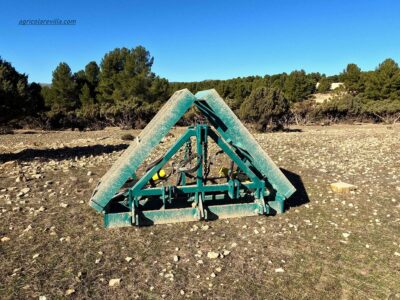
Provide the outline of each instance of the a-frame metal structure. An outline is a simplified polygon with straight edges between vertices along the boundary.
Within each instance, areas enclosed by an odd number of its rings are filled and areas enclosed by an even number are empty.
[[[105,227],[116,227],[138,225],[157,224],[256,215],[270,214],[271,209],[280,214],[284,209],[284,201],[294,193],[295,189],[281,171],[263,150],[250,133],[214,89],[199,92],[194,96],[188,89],[176,91],[173,95],[100,181],[90,200],[90,205],[98,211],[104,213]],[[166,153],[151,165],[139,179],[136,174],[138,169],[153,150],[179,120],[194,104],[208,122],[190,126]],[[190,175],[188,169],[179,169],[180,177],[178,184],[149,185],[154,177],[169,160],[184,146],[191,148],[192,140],[195,140],[196,155],[186,152],[184,161],[195,160],[195,167],[190,171],[195,175]],[[237,171],[233,173],[233,167],[226,175],[226,182],[217,184],[208,182],[207,176],[208,142],[209,138],[230,158],[232,165],[237,165]],[[131,187],[120,190],[128,181],[132,182]],[[187,182],[187,177],[195,178],[193,182]],[[237,176],[238,172],[244,176]]]

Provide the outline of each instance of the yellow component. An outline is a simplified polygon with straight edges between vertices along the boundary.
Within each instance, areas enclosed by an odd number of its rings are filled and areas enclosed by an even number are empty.
[[[162,169],[157,172],[157,173],[153,175],[152,180],[155,181],[162,179],[166,177],[166,173],[164,169]]]
[[[230,171],[229,169],[225,167],[221,167],[221,169],[219,171],[219,176],[222,177],[222,176],[227,177],[229,176]],[[232,178],[236,178],[237,174],[237,171],[234,171],[232,177]]]
[[[224,176],[227,177],[229,173],[229,169],[225,167],[221,167],[219,171],[219,175],[220,177]]]

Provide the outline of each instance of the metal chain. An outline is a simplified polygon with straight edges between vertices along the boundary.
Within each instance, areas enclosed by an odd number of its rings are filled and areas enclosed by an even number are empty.
[[[208,149],[207,144],[205,141],[203,144],[203,176],[205,180],[209,173],[208,156]]]
[[[192,145],[191,140],[190,138],[186,144],[186,151],[187,157],[184,158],[187,159],[192,156]]]

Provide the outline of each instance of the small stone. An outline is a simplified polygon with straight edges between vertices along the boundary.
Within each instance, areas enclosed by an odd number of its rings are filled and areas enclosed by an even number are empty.
[[[179,260],[179,256],[175,255],[173,258],[174,262],[178,262]]]
[[[5,236],[1,238],[1,242],[5,242],[10,241],[10,238]]]
[[[204,231],[207,231],[209,229],[209,225],[204,225],[200,228]]]
[[[344,238],[348,238],[350,235],[350,233],[342,233],[342,235]]]
[[[219,253],[211,251],[207,253],[207,257],[211,259],[217,259],[219,257]]]
[[[47,300],[47,297],[45,296],[39,296],[39,300]]]
[[[114,278],[116,279],[111,279],[109,282],[109,286],[111,287],[118,286],[120,285],[121,279],[119,278]]]
[[[134,258],[131,257],[126,257],[125,259],[128,263]]]
[[[222,269],[221,267],[217,267],[216,269],[215,267],[215,271],[219,273],[223,270]]]
[[[400,253],[398,252],[394,252],[395,257],[396,256],[399,256],[400,258]]]
[[[20,175],[16,178],[15,182],[18,183],[22,182],[26,182],[27,180],[25,176],[26,175]]]
[[[78,180],[78,178],[73,176],[72,175],[69,179],[73,182],[79,181]]]
[[[183,296],[185,294],[184,290],[180,290],[180,294]]]
[[[39,257],[40,255],[41,254],[37,253],[33,255],[32,258],[35,259]]]
[[[210,275],[213,279],[214,277],[215,279],[216,275],[215,273],[211,273]]]
[[[283,273],[284,271],[284,269],[282,268],[276,268],[275,271],[277,273]]]
[[[356,189],[356,185],[355,187],[354,185],[342,182],[335,182],[337,183],[332,183],[331,186],[332,191],[338,193],[348,193]]]
[[[69,207],[68,206],[68,204],[64,203],[60,203],[60,207],[65,208]]]
[[[224,250],[223,253],[224,256],[226,256],[230,254],[232,252],[228,250]]]
[[[31,224],[30,226],[29,224],[23,231],[23,232],[27,232],[31,230],[32,228]]]
[[[19,191],[23,194],[25,194],[29,193],[30,189],[31,188],[27,187],[20,190],[22,191]]]
[[[87,176],[91,176],[93,173],[90,171],[88,171],[87,174]]]
[[[65,296],[68,296],[76,292],[75,291],[74,289],[68,289],[65,294]]]
[[[46,210],[46,208],[42,206],[37,210],[40,212],[42,212]]]

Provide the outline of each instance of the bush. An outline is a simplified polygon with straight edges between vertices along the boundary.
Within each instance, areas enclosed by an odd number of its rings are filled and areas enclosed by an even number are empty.
[[[0,127],[0,135],[10,134],[14,134],[14,131],[9,127]]]
[[[53,112],[51,111],[47,113],[47,115],[48,119],[47,119],[45,127],[49,130],[71,128],[72,130],[77,129],[82,132],[87,126],[88,128],[88,121],[84,118],[78,116],[73,112],[66,113],[61,111],[57,112]]]
[[[287,123],[290,115],[289,106],[289,102],[285,97],[282,91],[277,88],[272,88],[260,87],[250,94],[250,96],[243,103],[240,108],[239,113],[244,120],[257,123],[257,129],[263,132],[269,129],[274,130],[282,130]]]
[[[135,137],[133,135],[129,134],[125,134],[121,136],[121,140],[126,141],[130,141],[134,140]]]
[[[400,99],[395,100],[391,100],[387,99],[388,100],[379,101],[369,100],[363,107],[363,112],[370,115],[374,116],[378,120],[388,124],[392,123],[396,123],[400,118]]]
[[[308,99],[310,100],[305,100],[301,102],[294,103],[291,108],[291,112],[293,121],[298,125],[303,125],[308,123],[311,121],[313,121],[314,117],[315,117],[313,113],[315,109],[316,105],[315,101],[312,99]]]

